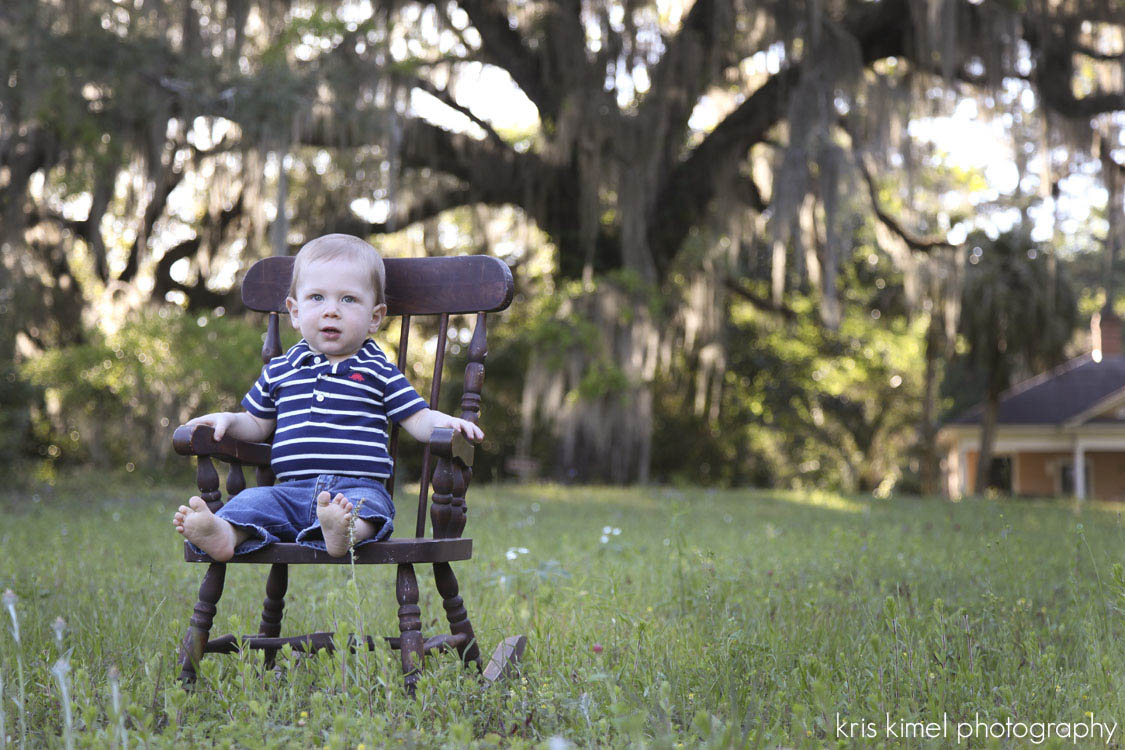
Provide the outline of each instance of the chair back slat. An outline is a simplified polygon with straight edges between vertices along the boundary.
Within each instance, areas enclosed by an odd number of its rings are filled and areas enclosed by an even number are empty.
[[[398,438],[401,426],[396,422],[391,428],[388,444],[388,452],[392,461],[392,472],[385,483],[388,491],[393,501],[395,475],[397,471],[398,461]],[[402,316],[397,354],[397,366],[400,371],[406,373],[411,317],[407,314]]]
[[[440,395],[443,368],[448,336],[449,320],[449,313],[443,313],[440,319],[435,361],[429,402],[432,408],[437,408]],[[423,450],[423,461],[416,526],[416,537],[424,536],[427,511],[427,502],[431,473],[431,452],[428,444]]]
[[[430,398],[430,403],[435,409],[440,396],[444,361],[447,345],[450,316],[448,313],[443,313],[440,318],[437,345]]]
[[[266,335],[264,339],[262,353],[262,360],[264,364],[268,364],[273,358],[281,355],[282,351],[280,339],[279,322],[279,313],[275,312],[270,312],[268,316]]]
[[[505,309],[512,300],[514,285],[510,269],[504,262],[489,256],[468,256],[385,259],[388,315],[456,313],[472,313]],[[262,312],[284,312],[294,260],[293,256],[274,256],[256,262],[248,271],[243,281],[242,300],[248,308]]]

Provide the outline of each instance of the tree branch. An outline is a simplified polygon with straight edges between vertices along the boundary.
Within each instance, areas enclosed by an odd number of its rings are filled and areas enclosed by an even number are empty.
[[[510,203],[530,209],[531,188],[540,180],[549,181],[555,179],[554,170],[533,154],[517,152],[506,144],[477,140],[463,134],[455,134],[421,120],[413,119],[404,122],[401,157],[403,165],[416,168],[433,168],[457,178],[465,184],[473,200],[467,201],[494,204]]]
[[[54,210],[40,207],[36,207],[26,212],[27,228],[33,228],[39,224],[49,221],[72,232],[76,236],[87,242],[91,241],[87,235],[88,225],[87,220],[80,220],[68,219],[62,214]]]
[[[717,59],[718,55],[731,53],[724,37],[729,37],[735,29],[735,11],[730,0],[696,0],[684,20],[679,31],[670,39],[666,40],[666,50],[651,73],[652,86],[639,107],[638,119],[646,131],[660,130],[665,133],[668,155],[673,156],[682,146],[682,136],[696,104],[715,76],[729,64],[735,63],[734,59]]]
[[[139,268],[142,249],[146,248],[153,231],[155,224],[163,214],[170,194],[181,181],[184,173],[183,169],[178,170],[174,167],[175,159],[173,154],[172,164],[165,168],[162,180],[156,185],[152,199],[146,207],[139,230],[131,247],[126,265],[119,277],[122,282],[131,282]]]
[[[323,231],[341,232],[360,236],[395,232],[415,223],[429,219],[447,210],[473,203],[474,195],[470,188],[461,187],[439,192],[431,192],[422,200],[399,210],[385,222],[369,222],[349,211],[346,215],[324,218]]]
[[[721,183],[724,166],[741,161],[751,146],[763,140],[767,132],[784,117],[790,96],[800,81],[801,68],[793,65],[773,75],[715,128],[667,177],[660,188],[648,235],[655,263],[661,275],[678,251],[691,228],[702,220]],[[909,0],[883,0],[859,6],[843,20],[842,27],[858,41],[863,65],[890,56],[909,56],[912,51],[910,36],[913,25]]]
[[[1113,54],[1103,53],[1084,45],[1077,43],[1073,45],[1073,51],[1095,60],[1111,62],[1120,62],[1125,59],[1125,55],[1119,54]]]
[[[1073,25],[1066,26],[1070,31],[1052,32],[1037,24],[1025,23],[1024,37],[1030,47],[1036,63],[1033,78],[1038,92],[1045,104],[1062,116],[1071,119],[1086,119],[1102,113],[1125,110],[1125,92],[1101,92],[1079,97],[1074,94],[1072,83],[1074,71],[1073,54],[1080,49],[1073,37]]]
[[[920,237],[904,227],[889,214],[880,204],[878,193],[878,188],[862,154],[853,148],[854,161],[867,187],[873,212],[880,222],[902,239],[911,249],[924,252],[944,248],[952,249],[956,247],[944,239]]]
[[[788,321],[795,321],[798,316],[795,310],[783,304],[776,304],[772,301],[755,293],[734,279],[726,279],[725,284],[728,289],[760,310],[780,315]]]
[[[448,107],[464,115],[484,130],[488,138],[498,145],[503,146],[507,145],[501,136],[496,132],[491,124],[475,115],[471,110],[455,101],[448,89],[439,89],[433,84],[423,79],[414,77],[408,81],[409,85],[419,89],[433,97]]]
[[[559,93],[543,76],[543,62],[540,55],[526,46],[522,37],[509,23],[506,4],[503,0],[460,0],[459,3],[482,38],[481,53],[488,62],[506,70],[521,89],[537,107],[542,118],[553,120],[557,118],[562,99]]]

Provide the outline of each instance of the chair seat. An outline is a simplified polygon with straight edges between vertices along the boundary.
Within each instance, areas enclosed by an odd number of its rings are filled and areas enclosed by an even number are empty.
[[[396,538],[381,542],[364,544],[355,549],[354,560],[355,564],[391,564],[447,562],[471,559],[472,553],[472,538],[441,539],[419,538]],[[352,564],[351,556],[332,557],[326,551],[313,549],[294,543],[274,543],[251,553],[238,556],[227,563],[310,564]],[[216,562],[205,554],[197,553],[185,542],[185,562]]]

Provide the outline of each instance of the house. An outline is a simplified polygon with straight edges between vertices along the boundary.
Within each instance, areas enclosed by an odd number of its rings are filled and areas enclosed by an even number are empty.
[[[999,405],[994,454],[990,472],[990,485],[1019,496],[1074,496],[1080,499],[1125,500],[1125,357],[1122,353],[1122,321],[1110,311],[1105,309],[1091,320],[1092,350],[1052,370],[1019,383],[1003,393]],[[979,404],[945,424],[938,433],[938,441],[945,455],[942,464],[945,492],[954,498],[975,492],[983,404]]]

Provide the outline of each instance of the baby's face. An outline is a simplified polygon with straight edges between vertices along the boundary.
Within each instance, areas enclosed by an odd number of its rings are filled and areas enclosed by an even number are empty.
[[[359,263],[343,259],[310,262],[302,271],[295,298],[290,296],[286,301],[294,328],[299,330],[312,349],[327,356],[331,363],[343,361],[357,352],[367,337],[376,332],[386,311],[385,304],[375,305],[375,292],[369,285],[369,274]]]

